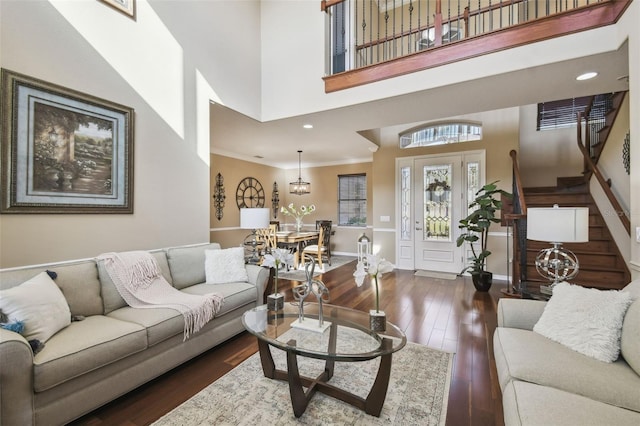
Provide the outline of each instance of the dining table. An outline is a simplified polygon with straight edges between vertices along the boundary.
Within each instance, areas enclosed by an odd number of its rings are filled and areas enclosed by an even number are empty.
[[[294,266],[297,270],[299,264],[303,261],[302,252],[304,243],[318,239],[319,235],[319,231],[282,231],[284,232],[278,231],[276,234],[276,247],[279,243],[296,244],[296,250],[294,254]]]

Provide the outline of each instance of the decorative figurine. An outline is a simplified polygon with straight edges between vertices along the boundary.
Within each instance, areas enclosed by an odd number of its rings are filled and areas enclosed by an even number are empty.
[[[295,328],[302,328],[308,330],[322,332],[331,325],[328,323],[324,324],[323,313],[323,302],[329,302],[329,290],[322,281],[313,279],[313,275],[315,268],[315,259],[309,257],[310,261],[305,264],[306,283],[292,288],[294,299],[298,301],[299,305],[298,315],[298,319],[290,325]],[[306,299],[311,294],[315,294],[319,307],[319,315],[317,324],[308,321],[304,322],[304,303]]]

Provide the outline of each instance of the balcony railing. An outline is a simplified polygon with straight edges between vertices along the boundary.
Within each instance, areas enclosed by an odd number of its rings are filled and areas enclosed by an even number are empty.
[[[326,12],[329,36],[326,63],[325,91],[329,92],[391,77],[519,45],[614,23],[632,0],[376,0],[324,0],[321,9]],[[446,48],[447,54],[433,54]]]

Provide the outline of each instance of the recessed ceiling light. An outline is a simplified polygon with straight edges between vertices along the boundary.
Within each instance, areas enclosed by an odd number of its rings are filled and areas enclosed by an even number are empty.
[[[591,79],[597,76],[599,74],[596,72],[586,72],[576,77],[576,80],[581,81]]]
[[[303,128],[308,129],[312,129],[313,127],[313,125],[311,124],[305,124],[304,123]]]

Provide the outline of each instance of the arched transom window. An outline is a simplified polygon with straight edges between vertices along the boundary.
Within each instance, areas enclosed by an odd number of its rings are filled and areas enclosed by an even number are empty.
[[[465,142],[473,141],[482,139],[482,124],[478,122],[467,122],[458,121],[454,122],[448,122],[430,123],[426,125],[411,129],[400,134],[399,144],[401,149]]]

